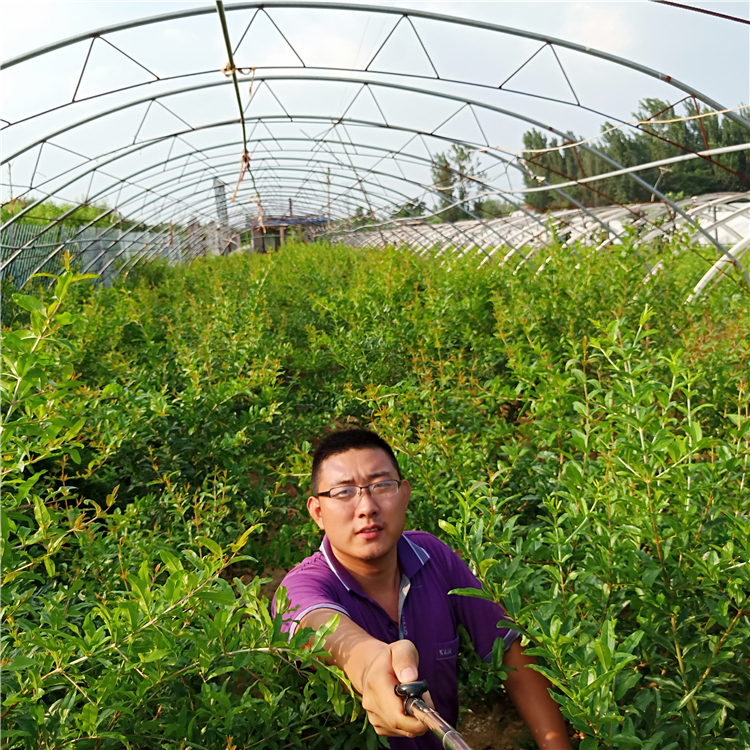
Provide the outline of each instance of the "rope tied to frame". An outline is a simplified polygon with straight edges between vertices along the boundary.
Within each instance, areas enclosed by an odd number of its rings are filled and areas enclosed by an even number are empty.
[[[251,159],[249,152],[245,148],[241,157],[240,162],[241,166],[236,185],[232,197],[231,202],[234,203],[241,183],[247,171],[249,170]]]
[[[263,215],[263,207],[259,195],[257,195],[258,216],[259,226],[263,233],[267,232],[264,224]]]
[[[245,68],[235,67],[231,61],[228,61],[224,67],[219,70],[227,77],[232,77],[233,74],[237,73],[244,76],[250,75],[254,78],[256,69],[254,66]],[[251,90],[252,88],[252,81],[251,83]]]

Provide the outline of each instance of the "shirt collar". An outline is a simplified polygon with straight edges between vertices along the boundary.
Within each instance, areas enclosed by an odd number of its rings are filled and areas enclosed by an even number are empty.
[[[423,567],[430,558],[429,554],[421,547],[410,540],[403,532],[397,543],[397,552],[402,574],[410,579]],[[328,538],[325,534],[320,549],[329,568],[348,592],[354,591],[362,596],[366,596],[352,575],[338,560],[333,552]]]

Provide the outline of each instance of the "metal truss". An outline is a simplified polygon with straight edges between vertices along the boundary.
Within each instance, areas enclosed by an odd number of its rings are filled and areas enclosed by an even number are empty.
[[[54,268],[67,249],[85,268],[111,278],[159,256],[173,263],[238,249],[242,232],[284,220],[317,222],[317,236],[361,247],[405,245],[422,254],[476,256],[479,262],[529,264],[541,272],[547,261],[542,251],[555,242],[581,256],[626,240],[648,279],[661,270],[661,261],[652,267],[637,249],[638,244],[685,231],[707,264],[688,299],[698,299],[718,280],[728,277],[750,290],[750,278],[741,261],[750,246],[750,192],[673,200],[644,178],[644,173],[697,158],[723,170],[718,157],[750,148],[750,124],[739,109],[728,109],[688,84],[632,61],[534,32],[411,9],[321,2],[248,2],[217,4],[105,27],[22,54],[0,64],[6,81],[33,81],[35,96],[29,104],[20,95],[5,100],[3,188],[7,219],[0,227],[1,273],[22,287],[33,273]],[[703,116],[727,117],[749,132],[746,144],[697,152],[653,132],[679,155],[640,165],[619,164],[595,146],[604,123],[632,134],[650,132],[621,113],[604,113],[579,84],[581,62],[607,66],[676,105],[687,99],[708,109]],[[558,137],[561,151],[587,155],[600,165],[599,173],[581,178],[559,172],[554,184],[537,174],[527,187],[536,154],[517,148],[521,131],[532,128]],[[462,187],[462,197],[447,204],[443,185],[435,184],[435,168],[452,147],[462,147],[474,164],[467,173],[448,163],[443,169]],[[620,204],[606,193],[613,180],[634,181],[651,195],[650,204]],[[541,214],[526,203],[535,191],[559,194],[571,208]],[[462,56],[445,54],[447,38],[454,47],[487,55],[484,67],[468,70]],[[475,211],[478,200],[498,200],[509,208],[501,218],[486,219]],[[542,92],[526,75],[537,65],[558,85]],[[581,187],[613,204],[593,209],[572,196]],[[65,212],[45,222],[36,217],[48,201],[67,204]],[[69,227],[84,206],[89,208],[87,223]],[[406,208],[420,205],[422,215],[400,218]],[[322,43],[315,31],[337,37],[337,45]],[[64,68],[68,91],[58,83],[57,68]],[[217,195],[232,195],[228,212]],[[362,33],[356,55],[349,41]],[[591,137],[578,141],[571,133],[584,131]],[[495,60],[492,55],[507,48],[513,52]],[[190,39],[201,41],[186,56]],[[734,174],[750,188],[750,176]]]

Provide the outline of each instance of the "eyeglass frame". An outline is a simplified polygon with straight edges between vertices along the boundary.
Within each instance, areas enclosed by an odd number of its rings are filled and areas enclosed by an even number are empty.
[[[396,492],[387,497],[395,496],[405,480],[398,479],[387,478],[385,479],[380,479],[368,485],[363,486],[351,485],[338,485],[333,487],[327,491],[317,493],[316,497],[327,497],[330,499],[338,499],[329,494],[334,490],[340,487],[355,487],[359,490],[355,497],[358,498],[362,495],[362,490],[368,490],[371,496],[377,496],[372,493],[371,488],[375,485],[385,482],[396,482],[397,484]]]

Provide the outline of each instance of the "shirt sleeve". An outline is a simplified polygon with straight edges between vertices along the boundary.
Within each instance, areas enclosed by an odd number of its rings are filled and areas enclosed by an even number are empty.
[[[493,646],[497,638],[502,638],[506,651],[515,639],[520,637],[520,633],[504,624],[503,621],[507,621],[507,615],[501,606],[491,601],[470,596],[450,595],[449,599],[457,621],[467,629],[477,653],[485,662],[491,662]],[[482,589],[481,583],[472,573],[464,561],[446,545],[440,542],[443,559],[447,575],[448,589],[471,588]]]
[[[290,605],[284,616],[282,627],[282,632],[287,632],[291,639],[301,620],[312,611],[323,608],[334,610],[350,618],[347,609],[337,599],[335,586],[311,566],[302,563],[290,571],[282,581],[280,585],[286,588]],[[276,615],[274,598],[271,609],[273,617]]]

